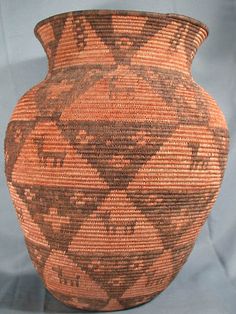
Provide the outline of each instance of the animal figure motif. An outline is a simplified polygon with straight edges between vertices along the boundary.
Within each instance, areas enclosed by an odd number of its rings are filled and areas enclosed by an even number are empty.
[[[74,287],[79,287],[80,281],[80,275],[76,274],[72,275],[65,275],[63,272],[61,267],[59,266],[55,266],[51,268],[53,269],[52,270],[56,272],[58,276],[59,280],[60,283],[64,285],[68,285]]]
[[[136,220],[131,220],[127,222],[121,222],[115,221],[117,222],[112,222],[111,217],[111,213],[107,211],[105,213],[101,213],[97,214],[97,217],[101,219],[102,219],[103,222],[107,232],[110,234],[112,234],[110,233],[116,234],[118,229],[122,231],[127,235],[131,235],[134,234],[136,224]]]
[[[39,157],[41,163],[44,163],[44,165],[47,165],[48,158],[50,161],[51,159],[53,163],[53,167],[57,167],[59,165],[61,168],[63,165],[66,154],[66,152],[52,151],[45,151],[44,148],[44,137],[43,135],[40,137],[38,137],[34,139],[34,142],[37,146],[38,157]]]
[[[199,152],[200,147],[200,143],[194,142],[189,142],[188,145],[189,149],[190,147],[192,151],[192,162],[190,166],[191,171],[192,170],[197,169],[201,169],[206,170],[208,165],[209,160],[211,156],[210,154],[206,155],[204,154],[200,154],[200,150]]]

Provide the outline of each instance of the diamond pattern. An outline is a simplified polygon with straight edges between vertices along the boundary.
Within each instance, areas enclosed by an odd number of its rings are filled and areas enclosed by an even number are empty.
[[[13,169],[21,150],[26,139],[35,126],[36,122],[34,121],[15,121],[9,123],[7,130],[8,141],[5,141],[5,163],[6,175],[8,182],[12,182],[12,173]]]
[[[35,32],[42,43],[49,59],[49,72],[45,80],[25,94],[18,103],[8,127],[5,145],[6,173],[9,187],[32,261],[49,291],[65,304],[82,309],[96,311],[119,310],[147,302],[166,288],[176,275],[189,256],[197,236],[217,196],[226,164],[228,145],[228,131],[222,113],[210,96],[191,79],[190,65],[198,47],[207,35],[204,26],[183,17],[118,11],[90,11],[69,13],[49,18],[37,26]]]
[[[84,189],[43,188],[40,186],[26,186],[18,185],[16,189],[19,196],[27,206],[28,209],[33,220],[39,227],[47,240],[47,241],[52,249],[59,249],[65,252],[66,251],[74,236],[79,230],[82,224],[97,207],[101,204],[107,193],[107,191]],[[69,204],[69,208],[66,212],[65,210]],[[76,228],[73,227],[76,222]]]
[[[217,193],[214,189],[200,193],[193,191],[189,192],[164,190],[164,191],[159,190],[137,191],[130,191],[128,195],[135,205],[138,208],[145,214],[147,218],[159,232],[166,249],[175,249],[179,244],[179,239],[186,234],[190,239],[191,232],[199,222],[199,206],[204,214],[207,209],[214,200]]]
[[[87,16],[86,18],[98,35],[113,53],[115,61],[119,64],[120,63],[125,64],[129,64],[133,55],[137,51],[153,36],[168,24],[168,20],[164,20],[163,23],[158,23],[155,19],[150,17],[146,18],[146,22],[141,24],[141,29],[139,33],[134,33],[120,32],[115,28],[114,28],[112,15],[108,14],[108,15],[99,16],[95,19],[91,16]],[[104,23],[106,26],[106,32],[104,32]],[[140,24],[136,27],[138,28]]]

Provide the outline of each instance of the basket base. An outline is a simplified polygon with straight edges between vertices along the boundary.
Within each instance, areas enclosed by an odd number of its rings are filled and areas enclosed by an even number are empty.
[[[103,307],[99,306],[99,304],[97,308],[95,303],[93,306],[82,304],[82,303],[77,305],[72,301],[66,300],[64,299],[68,299],[57,293],[55,293],[47,289],[50,294],[56,299],[68,307],[79,310],[90,312],[116,312],[129,309],[135,308],[143,305],[152,301],[155,297],[159,295],[161,293],[155,293],[151,295],[147,296],[140,297],[138,301],[137,298],[133,298],[133,304],[130,297],[129,304],[130,305],[123,305],[114,299],[111,299],[105,303]]]

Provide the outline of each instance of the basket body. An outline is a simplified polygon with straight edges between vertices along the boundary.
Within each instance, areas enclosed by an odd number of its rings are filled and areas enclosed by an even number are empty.
[[[228,152],[228,132],[224,117],[214,100],[192,80],[190,69],[192,60],[198,48],[208,34],[205,27],[196,21],[182,16],[118,11],[89,11],[68,13],[53,17],[39,23],[34,32],[42,43],[49,59],[49,71],[45,79],[29,91],[19,100],[8,126],[5,143],[6,173],[9,188],[24,235],[30,256],[47,289],[57,298],[68,305],[83,309],[104,311],[124,309],[146,302],[165,289],[178,272],[186,260],[217,196],[223,176]]]

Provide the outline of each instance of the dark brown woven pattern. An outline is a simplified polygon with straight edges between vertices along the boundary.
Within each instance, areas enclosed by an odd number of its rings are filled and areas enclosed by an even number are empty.
[[[176,15],[115,11],[85,11],[68,13],[49,18],[39,23],[35,31],[47,54],[49,61],[49,72],[44,80],[25,94],[17,104],[8,127],[5,144],[6,174],[10,191],[25,237],[30,256],[46,287],[54,296],[66,304],[83,309],[108,311],[128,308],[148,301],[165,289],[178,272],[186,260],[217,196],[224,173],[228,149],[228,132],[224,117],[214,100],[192,80],[190,69],[192,60],[198,48],[207,35],[207,28],[201,23],[186,17]]]

